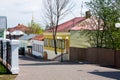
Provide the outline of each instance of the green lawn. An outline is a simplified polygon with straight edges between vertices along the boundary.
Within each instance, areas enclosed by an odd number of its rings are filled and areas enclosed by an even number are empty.
[[[0,63],[0,80],[15,80],[15,79],[17,75],[11,75],[9,71],[4,67],[2,63]]]

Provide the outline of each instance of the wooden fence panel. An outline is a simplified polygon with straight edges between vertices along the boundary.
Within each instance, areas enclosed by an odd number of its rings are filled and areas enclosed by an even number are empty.
[[[70,61],[85,61],[86,53],[86,49],[84,48],[77,48],[71,47],[70,50]]]
[[[120,68],[120,50],[116,52],[116,67],[119,68]]]

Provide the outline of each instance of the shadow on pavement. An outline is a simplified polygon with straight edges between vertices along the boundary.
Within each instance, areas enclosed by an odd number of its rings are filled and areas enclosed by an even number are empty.
[[[49,62],[46,62],[42,63],[44,62],[37,63],[25,64],[20,64],[18,65],[25,66],[40,66],[53,65],[80,65],[78,64],[67,62],[57,62],[47,61]]]
[[[18,65],[25,66],[39,66],[52,65],[79,65],[79,63],[77,62],[71,62],[67,61],[63,62],[57,61],[52,61],[41,59],[36,58],[29,56],[19,56],[20,61],[21,60],[30,61],[34,61],[32,63],[28,63],[20,64]]]
[[[19,59],[24,60],[33,61],[37,61],[42,60],[42,59],[31,57],[33,56],[27,56],[29,55],[25,56],[19,56]]]
[[[106,72],[102,72],[97,71],[93,72],[88,72],[92,74],[101,76],[114,79],[119,80],[120,80],[120,71],[112,71],[108,72],[110,71]]]

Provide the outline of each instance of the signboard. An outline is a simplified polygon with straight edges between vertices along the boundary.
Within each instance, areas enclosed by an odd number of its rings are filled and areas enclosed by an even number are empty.
[[[7,17],[5,16],[0,16],[0,38],[6,38],[6,34],[5,33],[7,32],[5,32],[7,28]]]
[[[6,29],[7,27],[7,17],[5,16],[0,16],[0,29]]]

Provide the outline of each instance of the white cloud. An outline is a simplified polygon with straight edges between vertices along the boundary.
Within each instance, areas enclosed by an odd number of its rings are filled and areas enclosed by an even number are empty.
[[[4,8],[0,8],[0,10],[4,11],[6,9]]]
[[[40,19],[42,11],[43,8],[42,7],[43,4],[42,3],[43,0],[0,0],[0,16],[7,16],[8,18],[8,27],[13,27],[17,25],[18,23],[22,23],[25,24],[29,22],[31,20],[32,14],[33,13],[35,18],[37,18],[37,20],[42,22],[43,21],[41,17]],[[75,15],[79,16],[80,14],[80,8],[79,10],[80,5],[79,4],[81,3],[78,3],[82,1],[80,0],[72,0],[76,2],[76,3],[75,7],[76,5],[78,6],[74,12],[73,10],[74,15],[77,16]],[[87,1],[89,0],[84,0]]]
[[[9,0],[11,1],[5,0],[1,0],[0,3],[0,7],[5,8],[3,9],[7,9],[7,11],[16,12],[33,12],[38,11],[40,7],[42,4],[42,0]],[[1,8],[0,10],[1,12]]]
[[[33,16],[38,16],[39,13],[40,15],[40,8],[42,4],[42,0],[0,0],[0,16],[7,16],[8,20],[8,27],[13,27],[17,25],[19,23],[27,24],[31,19],[32,13],[37,14]]]
[[[31,5],[33,6],[29,5],[24,5],[23,7],[22,5],[20,12],[25,13],[29,13],[36,12],[40,11],[40,6],[36,5]]]

